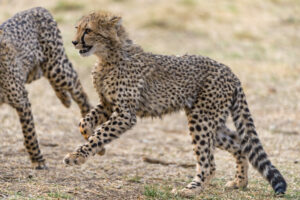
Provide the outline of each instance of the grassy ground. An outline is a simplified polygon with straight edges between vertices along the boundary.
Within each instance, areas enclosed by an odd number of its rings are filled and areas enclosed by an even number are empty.
[[[70,44],[75,31],[74,25],[81,15],[99,9],[110,10],[123,15],[124,23],[133,39],[147,50],[157,53],[170,54],[202,54],[213,58],[230,66],[240,78],[244,86],[250,107],[261,139],[272,161],[284,175],[289,185],[287,193],[282,199],[300,199],[300,46],[300,4],[298,0],[226,0],[222,1],[188,0],[161,1],[157,0],[87,0],[83,1],[59,0],[21,0],[0,0],[0,21],[2,22],[17,12],[35,6],[44,6],[52,12],[61,29],[68,55],[74,64],[93,104],[97,104],[97,96],[92,85],[90,74],[95,58],[81,58]],[[104,157],[96,156],[80,167],[65,167],[62,162],[63,157],[84,141],[79,132],[77,126],[80,116],[77,106],[73,105],[70,109],[66,109],[60,104],[46,80],[42,79],[28,86],[37,131],[42,150],[49,166],[49,171],[36,171],[31,169],[29,160],[23,146],[23,138],[17,116],[14,110],[6,105],[1,106],[0,115],[0,198],[9,199],[182,199],[172,195],[170,190],[183,187],[191,180],[195,169],[179,167],[175,165],[166,166],[149,164],[142,161],[143,155],[178,163],[193,163],[193,155],[187,130],[187,124],[184,113],[173,114],[162,119],[140,119],[137,126],[107,147],[107,153]],[[199,196],[193,199],[275,199],[271,188],[256,171],[251,168],[248,188],[243,190],[224,190],[225,183],[233,177],[235,168],[234,160],[228,153],[217,150],[216,154],[217,174],[211,185]]]

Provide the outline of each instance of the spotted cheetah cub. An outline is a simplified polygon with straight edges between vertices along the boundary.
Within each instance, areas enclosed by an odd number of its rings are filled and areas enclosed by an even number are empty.
[[[96,55],[99,60],[93,71],[93,81],[100,98],[100,104],[82,119],[80,125],[80,130],[83,136],[87,139],[87,143],[77,148],[75,152],[69,154],[64,158],[64,162],[69,165],[79,165],[85,162],[87,158],[98,153],[104,153],[104,146],[120,136],[136,124],[137,117],[159,117],[166,114],[183,109],[187,115],[190,134],[192,138],[197,165],[196,174],[192,182],[183,189],[175,192],[185,196],[195,195],[202,191],[208,184],[215,173],[214,151],[216,147],[227,150],[236,158],[237,168],[235,179],[226,185],[230,187],[246,187],[247,181],[248,160],[271,185],[277,195],[286,192],[286,182],[278,170],[273,166],[268,158],[258,137],[246,100],[240,81],[231,71],[228,67],[207,57],[191,55],[179,56],[156,55],[151,53],[144,52],[142,48],[131,41],[122,25],[120,17],[106,12],[95,12],[83,17],[77,25],[77,33],[73,43],[82,56]],[[230,131],[225,124],[230,113],[235,123],[237,132]]]
[[[4,22],[0,27],[0,104],[7,103],[16,109],[20,120],[24,137],[24,144],[32,162],[33,166],[37,169],[42,169],[46,168],[45,161],[39,147],[32,114],[31,109],[31,105],[28,99],[28,94],[25,88],[25,84],[33,81],[43,76],[48,79],[57,96],[65,107],[69,107],[71,103],[71,96],[80,107],[82,116],[84,116],[90,109],[90,105],[86,94],[83,89],[76,72],[73,68],[65,53],[61,35],[56,23],[50,13],[44,8],[38,7],[21,12]]]

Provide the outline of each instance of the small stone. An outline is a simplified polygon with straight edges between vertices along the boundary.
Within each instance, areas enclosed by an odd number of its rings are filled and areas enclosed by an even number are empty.
[[[193,178],[193,176],[191,175],[187,175],[188,178]]]
[[[121,189],[122,187],[123,186],[120,185],[116,186],[116,189]]]

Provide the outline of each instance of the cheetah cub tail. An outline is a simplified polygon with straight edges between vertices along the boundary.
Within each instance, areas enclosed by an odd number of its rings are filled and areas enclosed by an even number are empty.
[[[271,162],[268,157],[258,137],[246,100],[245,95],[243,92],[242,88],[237,88],[234,95],[231,110],[232,117],[236,128],[239,135],[240,136],[242,153],[246,155],[249,161],[255,169],[259,171],[262,176],[268,181],[277,195],[284,194],[286,190],[287,185],[285,180],[281,174]]]

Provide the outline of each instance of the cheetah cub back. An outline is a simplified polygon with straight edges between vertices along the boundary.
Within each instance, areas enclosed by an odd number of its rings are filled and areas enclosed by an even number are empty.
[[[192,182],[183,189],[176,192],[184,196],[191,196],[199,193],[208,185],[215,172],[214,152],[216,147],[229,151],[235,157],[237,164],[236,178],[225,185],[233,188],[246,187],[248,182],[248,162],[250,162],[272,186],[276,194],[285,193],[287,185],[282,175],[272,164],[263,148],[255,128],[240,81],[228,67],[207,57],[192,55],[178,56],[158,55],[146,52],[129,38],[121,22],[121,17],[105,12],[95,12],[83,17],[78,23],[76,35],[73,44],[82,56],[96,55],[99,60],[93,71],[93,82],[100,98],[99,105],[80,121],[80,129],[87,142],[65,157],[64,162],[70,165],[78,165],[84,163],[88,157],[97,153],[104,152],[104,146],[120,136],[136,124],[137,117],[160,116],[179,110],[184,110],[188,119],[189,132],[192,138],[197,167],[195,176]],[[230,114],[233,118],[237,132],[233,132],[226,127],[226,120]]]
[[[44,8],[39,7],[21,12],[4,22],[0,27],[0,103],[6,103],[15,108],[18,114],[24,136],[24,144],[32,162],[33,166],[37,169],[46,169],[45,160],[40,150],[34,125],[33,116],[31,110],[31,105],[28,98],[28,94],[25,88],[25,84],[33,81],[43,76],[48,79],[57,96],[65,107],[69,107],[71,103],[71,98],[77,103],[81,110],[82,117],[90,110],[90,106],[87,95],[84,91],[76,73],[66,55],[65,52],[61,35],[56,23],[50,13]]]

